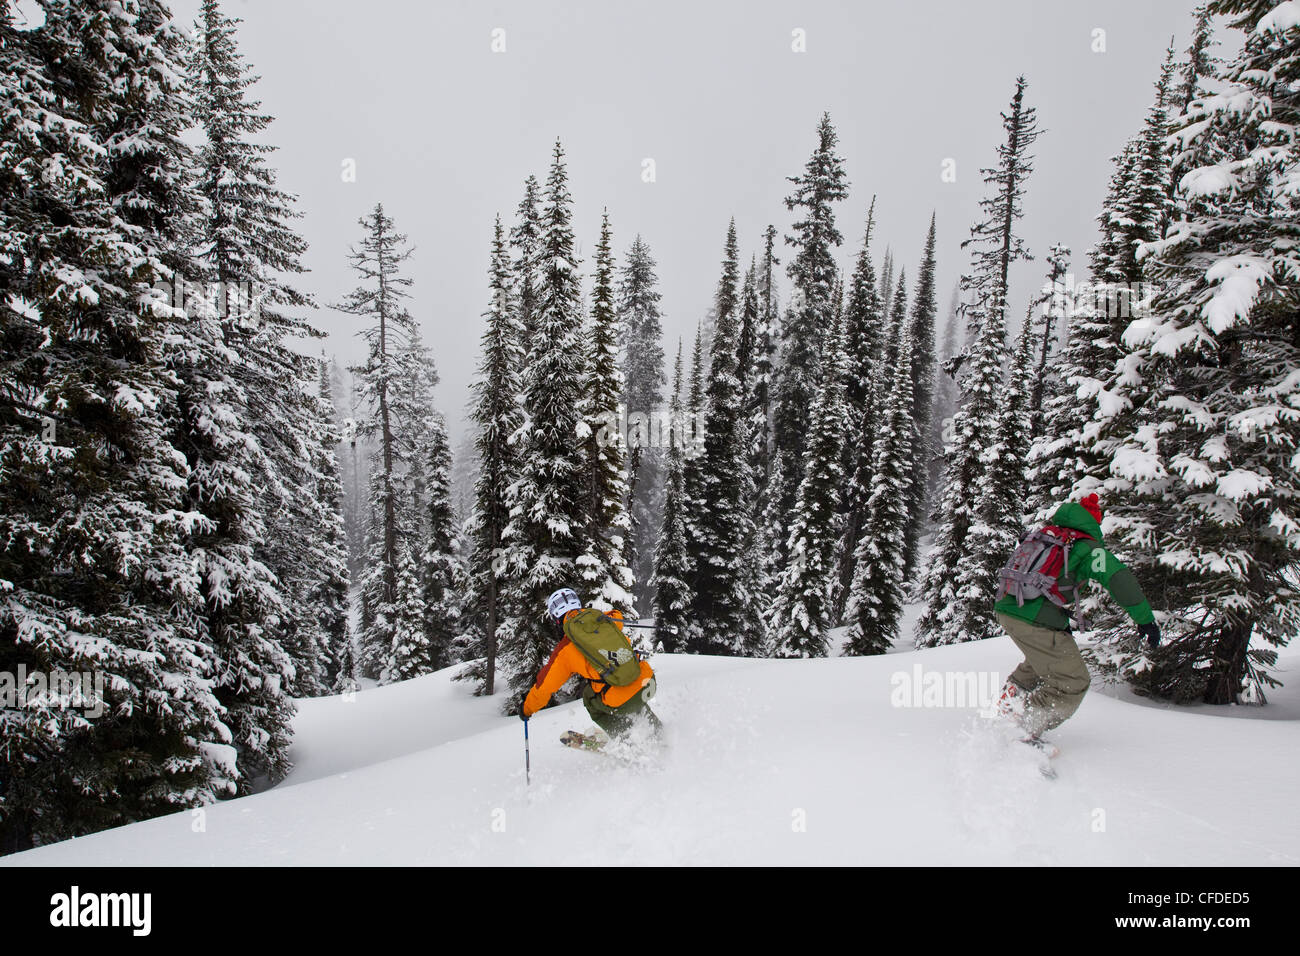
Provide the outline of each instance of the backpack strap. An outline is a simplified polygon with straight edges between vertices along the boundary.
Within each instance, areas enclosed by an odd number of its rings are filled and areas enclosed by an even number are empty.
[[[1069,558],[1074,544],[1081,540],[1096,541],[1091,535],[1076,529],[1068,528],[1052,528],[1064,541],[1064,561],[1057,583],[1053,589],[1053,593],[1060,598],[1062,608],[1072,604],[1070,617],[1071,625],[1077,629],[1083,629],[1084,621],[1079,603],[1079,582],[1069,571]],[[1071,596],[1067,599],[1065,591]]]

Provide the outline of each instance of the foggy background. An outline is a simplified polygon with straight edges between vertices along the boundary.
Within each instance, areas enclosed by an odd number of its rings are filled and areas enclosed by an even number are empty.
[[[1014,329],[1042,281],[1049,244],[1062,241],[1072,248],[1072,272],[1083,278],[1113,155],[1140,129],[1169,39],[1181,55],[1190,41],[1192,0],[1062,3],[942,0],[938,2],[417,2],[413,0],[225,0],[226,14],[239,17],[238,48],[262,79],[250,92],[276,120],[266,132],[281,187],[298,196],[310,270],[297,284],[316,297],[326,352],[345,365],[361,361],[360,320],[329,308],[357,283],[346,256],[363,234],[356,221],[380,200],[416,250],[405,270],[414,281],[410,305],[436,358],[441,382],[435,394],[457,444],[462,439],[488,299],[487,270],[494,215],[510,226],[528,174],[544,182],[557,135],[566,152],[586,289],[603,207],[609,208],[619,266],[636,232],[646,239],[658,264],[669,377],[679,335],[689,342],[713,298],[728,220],[735,216],[745,267],[770,222],[784,234],[791,219],[782,201],[816,144],[815,129],[822,111],[830,111],[850,184],[850,198],[837,208],[842,264],[858,255],[871,194],[877,194],[873,259],[879,272],[887,244],[907,272],[909,301],[931,213],[936,212],[939,322],[969,257],[961,248],[985,191],[979,169],[993,165],[1016,75],[1024,72],[1041,129],[1021,229],[1035,261],[1015,265],[1010,320]],[[193,24],[198,0],[173,0],[178,23]],[[788,295],[787,251],[780,243],[782,300]],[[956,161],[956,183],[941,181],[944,160]],[[654,159],[657,181],[642,182],[642,162]],[[806,53],[791,50],[795,29],[806,31]],[[342,181],[343,162],[356,163],[356,182]],[[504,30],[505,52],[491,51],[496,29]],[[1104,30],[1105,52],[1093,52],[1096,29]]]

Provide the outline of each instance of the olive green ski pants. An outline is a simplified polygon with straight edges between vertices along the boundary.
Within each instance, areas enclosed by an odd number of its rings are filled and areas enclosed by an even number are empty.
[[[1079,649],[1070,632],[1042,627],[1019,618],[999,613],[998,620],[1026,659],[1010,674],[1010,679],[1027,693],[1025,713],[1022,722],[1031,733],[1039,734],[1059,726],[1076,711],[1090,685],[1090,675]]]
[[[619,707],[613,708],[606,705],[593,690],[592,686],[588,681],[583,690],[583,702],[593,722],[612,737],[624,734],[639,720],[643,718],[648,721],[654,733],[658,733],[663,725],[649,707],[644,693],[638,693]]]

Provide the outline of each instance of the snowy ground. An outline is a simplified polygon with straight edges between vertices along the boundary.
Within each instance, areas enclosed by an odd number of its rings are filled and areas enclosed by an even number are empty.
[[[525,785],[521,722],[497,715],[497,701],[472,697],[448,672],[343,698],[303,701],[297,720],[293,775],[273,790],[205,809],[201,819],[186,812],[5,858],[2,865],[431,864],[621,865],[689,864],[1300,864],[1300,818],[1293,811],[1300,788],[1300,647],[1286,652],[1279,669],[1288,687],[1274,692],[1267,708],[1176,708],[1137,699],[1123,689],[1095,685],[1076,717],[1056,732],[1058,779],[1044,780],[1019,745],[1008,745],[972,707],[896,707],[897,674],[988,672],[999,682],[1018,657],[1008,638],[980,643],[872,657],[787,662],[659,655],[656,709],[668,727],[668,747],[654,762],[632,766],[561,747],[559,733],[590,726],[578,703],[546,711],[531,721],[532,783]]]

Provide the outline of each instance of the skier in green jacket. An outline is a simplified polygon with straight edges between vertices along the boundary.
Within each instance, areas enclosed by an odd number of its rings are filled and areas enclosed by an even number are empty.
[[[1077,501],[1064,503],[1056,510],[1048,527],[1027,537],[1002,573],[1002,585],[995,608],[999,621],[1025,658],[1005,682],[998,711],[1017,720],[1033,741],[1074,714],[1090,685],[1090,674],[1070,630],[1072,621],[1067,609],[1085,579],[1099,581],[1129,616],[1153,649],[1160,643],[1160,631],[1150,606],[1132,572],[1103,546],[1101,527],[1102,510],[1096,493]]]

